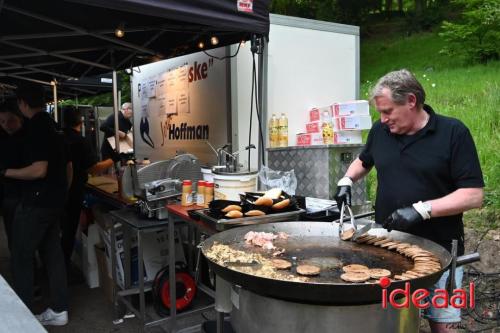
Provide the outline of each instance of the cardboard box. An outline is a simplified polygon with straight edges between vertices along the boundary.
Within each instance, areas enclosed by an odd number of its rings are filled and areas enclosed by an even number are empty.
[[[334,103],[332,106],[333,112],[333,117],[352,116],[369,116],[369,105],[368,101],[364,100],[357,100],[353,101],[350,101],[338,103]]]
[[[99,282],[101,288],[103,292],[106,299],[107,300],[112,303],[114,302],[113,295],[114,289],[113,291],[114,285],[111,276],[106,258],[105,249],[104,245],[101,243],[99,243],[94,246],[95,250],[98,268]]]
[[[168,229],[164,229],[154,232],[142,232],[144,272],[144,277],[145,281],[149,281],[153,280],[158,270],[167,265],[168,265]],[[110,218],[108,210],[101,206],[95,205],[92,210],[104,245],[109,275],[111,278],[111,261],[110,257],[111,249],[111,236],[110,229],[114,220]],[[123,234],[120,228],[116,228],[115,237],[116,264],[117,274],[117,283],[121,288],[124,284],[124,262],[125,256],[123,246]],[[137,268],[138,259],[137,238],[132,234],[131,239],[131,283],[134,284],[138,282],[138,266]],[[175,228],[175,240],[176,262],[186,262],[182,240],[179,230]]]
[[[143,254],[144,276],[145,282],[153,280],[159,270],[168,265],[168,231],[165,229],[159,231],[142,233]],[[125,255],[123,246],[123,234],[121,230],[117,230],[115,233],[116,238],[115,242],[117,283],[120,287],[124,288],[124,277]],[[130,274],[131,280],[131,285],[138,284],[138,258],[137,237],[131,236],[131,270]],[[111,272],[111,241],[110,230],[106,231],[100,228],[100,232],[105,248],[106,257],[107,261],[108,271]],[[176,262],[186,262],[184,251],[182,244],[181,238],[177,229],[175,231],[175,242]]]
[[[311,145],[311,135],[306,133],[301,133],[296,135],[296,145],[299,146],[304,146]]]
[[[323,138],[321,133],[301,133],[296,135],[296,145],[299,146],[320,145],[324,144]]]
[[[318,121],[316,121],[312,122],[306,123],[306,133],[321,133],[322,131],[322,122]]]
[[[344,131],[340,132],[334,132],[334,138],[333,136],[334,144],[361,144],[362,142],[362,135],[361,131]]]
[[[339,132],[334,132],[333,137],[333,144],[362,144],[362,135],[361,131],[341,131]],[[321,145],[325,144],[321,133],[301,133],[297,135],[296,146],[308,146]]]
[[[115,256],[116,268],[116,283],[123,289],[125,285],[125,280],[124,282],[125,274],[124,270],[125,262],[125,257],[123,239],[123,234],[121,230],[116,230],[115,235],[115,250],[116,258]],[[131,261],[130,281],[131,285],[136,285],[138,282],[138,258],[137,237],[133,236],[131,238],[131,247],[130,251]],[[100,226],[99,231],[105,247],[105,251],[109,273],[112,272],[111,265],[111,237],[110,230],[103,230]],[[146,271],[144,269],[144,281],[147,281]]]
[[[119,140],[119,151],[122,153],[132,153],[133,151],[133,136],[132,132],[128,132],[125,138]],[[112,148],[112,149],[116,149],[115,146],[115,136],[114,136],[107,138],[108,141]]]
[[[324,114],[328,114],[329,118],[333,117],[333,109],[331,105],[330,106],[320,107],[316,107],[309,110],[309,122],[323,121],[324,119]]]
[[[159,231],[144,233],[142,237],[143,244],[143,254],[146,274],[149,281],[152,281],[160,269],[168,265],[169,254],[168,251],[168,231],[164,229]],[[175,246],[175,252],[176,262],[181,262],[186,263],[186,259],[179,230],[175,228],[174,232]]]
[[[356,130],[370,129],[372,124],[371,117],[369,116],[352,116],[350,117],[340,117],[334,118],[334,130],[335,132],[339,131]]]

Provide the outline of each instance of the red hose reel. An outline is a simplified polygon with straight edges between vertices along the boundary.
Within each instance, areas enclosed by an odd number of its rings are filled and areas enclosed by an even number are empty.
[[[195,296],[196,292],[196,285],[194,280],[188,273],[184,272],[176,272],[175,276],[176,286],[176,290],[181,289],[185,291],[183,294],[176,293],[177,298],[176,301],[176,310],[179,311],[183,310],[191,304]],[[170,309],[170,285],[168,280],[162,284],[160,292],[162,302],[164,306]],[[179,284],[181,285],[179,289]]]
[[[176,311],[181,311],[187,308],[192,302],[195,296],[197,288],[194,279],[187,271],[185,265],[181,264],[176,264],[175,282],[176,294]],[[169,273],[169,269],[168,266],[161,269],[157,274],[153,284],[153,293],[155,308],[160,315],[169,315],[171,306],[170,303],[171,299],[170,294],[170,285],[168,277]]]

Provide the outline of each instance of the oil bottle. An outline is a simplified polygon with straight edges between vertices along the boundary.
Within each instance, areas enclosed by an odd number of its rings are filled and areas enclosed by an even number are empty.
[[[288,120],[285,114],[281,112],[281,115],[279,119],[279,133],[278,135],[279,147],[287,147],[288,145]]]
[[[280,146],[279,145],[279,123],[278,119],[274,113],[273,112],[272,116],[269,121],[269,145],[271,148]]]

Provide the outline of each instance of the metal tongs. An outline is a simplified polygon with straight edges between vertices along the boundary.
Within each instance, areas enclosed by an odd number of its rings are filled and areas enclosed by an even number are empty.
[[[344,203],[343,203],[340,211],[339,228],[339,238],[340,238],[344,230],[343,231],[343,226],[345,218],[345,213],[346,207],[350,217],[350,222],[352,226],[352,227],[355,231],[352,237],[351,236],[351,241],[355,241],[358,237],[362,235],[371,229],[372,225],[370,222],[358,230],[355,216],[354,215],[350,206]]]
[[[341,208],[340,212],[339,227],[338,231],[339,233],[339,237],[341,236],[344,230],[343,231],[344,220],[346,208],[349,213],[350,218],[350,222],[355,231],[356,229],[357,231],[357,227],[353,212],[350,206],[344,203],[343,202]]]

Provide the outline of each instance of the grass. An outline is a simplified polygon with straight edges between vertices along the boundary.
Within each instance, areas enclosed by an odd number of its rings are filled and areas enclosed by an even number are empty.
[[[486,185],[485,190],[485,209],[466,214],[466,222],[474,219],[488,220],[487,225],[498,228],[500,215],[500,165],[500,62],[498,61],[483,65],[462,65],[457,58],[444,56],[438,52],[444,44],[436,33],[424,33],[407,37],[374,38],[361,41],[361,98],[368,98],[368,92],[378,78],[390,71],[405,68],[413,72],[422,84],[427,94],[427,101],[438,113],[460,119],[470,130],[475,141],[479,156]],[[376,187],[376,174],[371,174],[368,180],[368,191],[370,199],[374,199]],[[372,110],[373,118],[378,118],[378,113]]]

